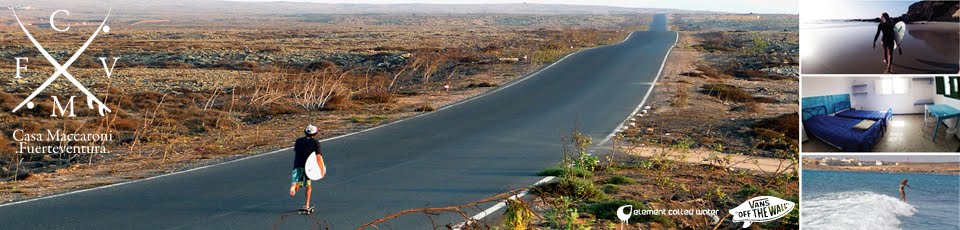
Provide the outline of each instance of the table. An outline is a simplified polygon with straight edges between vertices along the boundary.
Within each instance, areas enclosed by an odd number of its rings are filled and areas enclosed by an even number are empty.
[[[960,110],[957,109],[948,105],[942,104],[937,104],[933,105],[928,105],[928,112],[932,115],[937,118],[937,121],[932,140],[934,143],[938,133],[940,125],[943,120],[951,118],[958,118],[958,125],[960,125]],[[960,128],[960,127],[956,126],[953,128]]]

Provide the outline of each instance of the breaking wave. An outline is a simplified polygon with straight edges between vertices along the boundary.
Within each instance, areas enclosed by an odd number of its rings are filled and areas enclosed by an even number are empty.
[[[901,222],[899,218],[912,216],[916,211],[915,207],[894,197],[865,191],[843,192],[826,194],[803,200],[802,209],[803,221],[801,225],[806,229],[874,229],[878,230],[887,229],[900,229]]]

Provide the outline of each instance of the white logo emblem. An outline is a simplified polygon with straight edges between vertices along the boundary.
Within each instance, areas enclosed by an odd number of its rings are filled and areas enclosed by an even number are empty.
[[[87,48],[98,34],[102,31],[106,33],[111,29],[105,23],[110,14],[109,10],[107,15],[96,30],[89,38],[65,63],[61,64],[49,54],[47,50],[40,44],[26,28],[17,15],[15,10],[13,10],[14,15],[21,28],[32,43],[44,57],[49,62],[55,67],[56,71],[44,82],[16,107],[10,112],[16,112],[24,106],[31,110],[35,105],[31,100],[48,87],[51,83],[62,75],[86,96],[87,105],[90,109],[94,109],[94,102],[97,106],[98,111],[101,116],[112,111],[108,107],[78,81],[67,70]],[[69,16],[69,12],[65,10],[57,10],[50,15],[50,27],[56,31],[63,32],[69,30],[70,26],[68,25],[62,29],[54,24],[54,17],[60,13]],[[52,117],[56,117],[58,107],[60,110],[60,115],[64,117],[66,110],[61,105],[57,96],[52,96],[54,107]],[[20,73],[21,70],[26,70],[27,66],[20,66],[21,60],[30,61],[24,57],[17,57],[17,74],[14,78],[21,78]],[[107,68],[105,56],[98,58],[104,66],[107,78],[111,76],[113,68]],[[70,110],[69,117],[75,117],[73,110],[73,105],[72,101],[75,96],[70,96],[67,108]],[[113,67],[119,58],[114,57]]]
[[[743,228],[747,228],[754,222],[765,222],[775,220],[783,217],[790,213],[795,206],[795,203],[793,202],[770,196],[760,196],[749,199],[728,212],[733,216],[733,222],[744,222]]]
[[[625,223],[629,224],[628,221],[631,216],[633,209],[632,205],[625,205],[618,208],[616,213],[617,217],[621,220],[621,223]]]

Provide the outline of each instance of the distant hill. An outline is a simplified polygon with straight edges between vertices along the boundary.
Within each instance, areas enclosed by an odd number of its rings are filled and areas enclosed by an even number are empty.
[[[58,9],[85,10],[83,9],[100,11],[107,8],[112,8],[120,14],[147,14],[170,13],[187,14],[198,13],[207,16],[211,13],[231,14],[231,16],[253,15],[318,14],[483,14],[487,13],[508,14],[622,14],[645,13],[718,13],[716,12],[680,10],[676,9],[642,8],[636,8],[605,6],[567,5],[551,4],[528,4],[524,3],[512,4],[337,4],[294,2],[246,2],[207,0],[190,1],[186,0],[157,0],[141,1],[119,0],[95,0],[66,2],[53,0],[35,0],[31,1],[19,1],[35,9],[46,10]]]

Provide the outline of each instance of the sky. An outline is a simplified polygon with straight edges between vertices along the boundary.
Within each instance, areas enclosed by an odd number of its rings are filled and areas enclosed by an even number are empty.
[[[887,12],[891,17],[897,17],[905,13],[908,9],[909,5],[918,1],[914,0],[910,1],[898,1],[894,0],[880,1],[852,0],[836,0],[828,1],[829,5],[824,3],[824,1],[801,1],[799,6],[802,12],[801,19],[805,21],[818,20],[853,19],[867,19],[879,17],[883,12]]]
[[[344,3],[383,4],[421,3],[442,4],[486,4],[519,3],[557,4],[580,5],[600,5],[624,7],[647,8],[669,8],[691,10],[720,11],[724,12],[747,13],[751,12],[762,13],[798,14],[799,8],[797,0],[592,0],[588,1],[564,0],[459,0],[455,1],[443,0],[368,0],[364,1],[356,0],[283,0],[290,2]],[[277,0],[234,0],[237,1],[246,1],[269,2]]]

